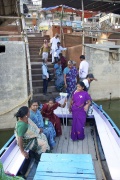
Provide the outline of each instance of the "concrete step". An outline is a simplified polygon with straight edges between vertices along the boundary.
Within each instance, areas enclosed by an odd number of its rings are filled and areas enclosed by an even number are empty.
[[[30,50],[30,55],[37,55],[42,56],[40,55],[39,54],[40,49],[38,50]],[[51,57],[50,53],[49,56],[50,57]]]
[[[30,55],[31,53],[31,52],[35,52],[35,54],[39,54],[40,50],[40,48],[36,48],[38,49],[30,49]]]
[[[31,47],[35,47],[39,48],[43,45],[39,43],[32,43],[30,44],[29,45],[29,49]]]
[[[39,50],[39,47],[30,47],[29,49],[30,51],[33,50]]]
[[[42,69],[38,68],[34,69],[32,69],[32,75],[41,74],[42,74]],[[53,74],[54,73],[53,69],[49,68],[50,73]],[[41,78],[41,77],[40,76],[40,78]]]
[[[51,97],[54,98],[52,97],[57,98],[59,96],[59,92],[55,92],[51,93],[48,93],[47,97],[46,95],[43,95],[43,93],[34,94],[33,97],[33,98],[39,102],[47,102]]]
[[[41,77],[39,80],[32,80],[32,84],[34,88],[35,87],[41,86],[42,88],[43,84],[43,81]],[[54,86],[55,81],[53,80],[52,79],[49,83],[49,86]]]
[[[32,80],[38,80],[42,78],[42,71],[38,74],[32,74]],[[51,74],[52,78],[54,78],[54,74],[52,72]]]
[[[40,58],[30,58],[32,64],[32,62],[42,63],[43,61],[40,55]],[[48,58],[48,62],[52,63],[50,62],[52,62],[51,58]],[[52,65],[52,64],[51,63],[51,65]]]
[[[39,31],[38,33],[36,32],[37,33],[32,32],[28,32],[28,34],[28,38],[30,38],[32,37],[30,36],[29,35],[33,35],[31,36],[33,37],[38,37],[45,38],[49,38],[49,35],[46,35],[42,36],[42,35]]]
[[[42,57],[38,54],[32,54],[31,53],[30,58],[40,58]],[[50,53],[48,57],[49,58],[51,58],[52,60]]]
[[[36,37],[28,37],[28,41],[35,40],[40,40],[44,41],[45,39],[49,41],[51,39],[48,37],[46,38],[42,37],[38,37],[40,36]]]
[[[41,68],[42,66],[42,62],[31,62],[31,67],[34,68]],[[54,68],[54,65],[52,63],[48,62],[47,64],[48,68]]]
[[[33,92],[34,94],[43,93],[43,86],[36,86],[38,87],[33,87]],[[50,93],[56,92],[56,90],[55,86],[49,86],[48,84],[48,88],[47,92]]]

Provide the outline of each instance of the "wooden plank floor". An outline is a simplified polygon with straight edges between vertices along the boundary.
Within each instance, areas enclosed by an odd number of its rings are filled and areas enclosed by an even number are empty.
[[[97,180],[101,180],[103,179],[102,174],[102,172],[100,168],[99,162],[98,162],[95,148],[95,144],[94,139],[92,134],[91,136],[91,130],[94,131],[94,127],[90,126],[86,126],[85,129],[85,139],[81,141],[72,141],[70,137],[71,126],[66,126],[68,127],[62,127],[62,136],[58,137],[56,137],[56,145],[55,147],[52,151],[52,153],[56,153],[75,154],[91,154],[93,162],[96,175],[97,179]]]
[[[85,129],[85,139],[82,141],[75,141],[73,142],[70,138],[71,125],[66,127],[62,128],[62,136],[58,137],[56,137],[56,144],[55,148],[52,151],[52,153],[70,154],[91,154],[93,162],[94,168],[96,175],[96,179],[99,180],[104,180],[98,159],[97,158],[95,147],[94,136],[91,135],[91,130],[92,128],[94,132],[94,127],[90,126],[86,126]],[[37,166],[36,166],[33,172],[31,170],[31,172],[27,178],[27,180],[33,180],[34,178],[35,173]]]

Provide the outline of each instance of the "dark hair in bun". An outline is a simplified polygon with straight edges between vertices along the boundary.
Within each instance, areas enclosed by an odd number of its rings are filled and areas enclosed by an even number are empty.
[[[19,117],[22,118],[26,115],[28,114],[29,110],[30,109],[26,106],[23,106],[23,108],[22,106],[14,116],[17,118],[17,121]]]
[[[84,83],[85,82],[80,81],[78,84],[85,89],[83,90],[86,91],[87,91],[87,89]]]

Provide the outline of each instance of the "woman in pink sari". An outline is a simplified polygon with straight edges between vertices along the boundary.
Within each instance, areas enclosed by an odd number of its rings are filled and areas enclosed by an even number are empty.
[[[81,82],[77,84],[77,90],[73,93],[70,109],[71,112],[72,110],[72,117],[73,119],[72,124],[71,139],[74,141],[79,140],[83,140],[85,136],[84,133],[84,129],[86,121],[86,112],[87,112],[89,107],[91,103],[91,98],[89,94],[85,91],[84,90],[85,86],[83,82]]]

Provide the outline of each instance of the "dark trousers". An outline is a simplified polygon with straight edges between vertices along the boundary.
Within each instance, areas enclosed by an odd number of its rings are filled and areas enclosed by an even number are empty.
[[[58,61],[58,57],[54,57],[54,62],[57,63]]]
[[[49,80],[43,79],[43,93],[46,94],[47,93],[48,81]]]

